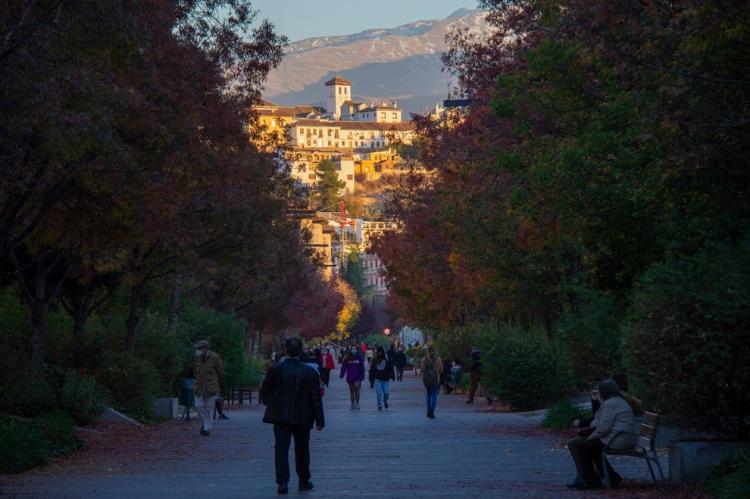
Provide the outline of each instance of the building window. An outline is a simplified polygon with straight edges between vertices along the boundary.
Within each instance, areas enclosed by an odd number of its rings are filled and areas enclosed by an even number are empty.
[[[353,175],[349,174],[347,176],[347,180],[351,181],[352,179],[353,181]]]
[[[386,118],[386,114],[385,112],[381,112],[381,119],[385,119]]]
[[[308,179],[311,180],[315,180],[316,176],[314,173],[312,173],[308,175]]]
[[[348,94],[348,87],[344,87],[344,93],[347,94]]]
[[[393,112],[392,115],[392,119],[397,119],[398,116],[396,112]]]
[[[327,144],[329,147],[332,145],[332,141],[330,140],[329,141],[328,139]]]
[[[340,87],[339,86],[338,91],[339,95],[343,94],[342,93],[342,88]]]
[[[333,136],[332,135],[332,130],[330,129],[327,130],[328,136],[329,137]]]

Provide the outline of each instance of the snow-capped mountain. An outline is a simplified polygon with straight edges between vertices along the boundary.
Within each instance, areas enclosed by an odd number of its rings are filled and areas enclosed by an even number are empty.
[[[466,28],[472,31],[485,32],[490,30],[484,19],[486,14],[476,10],[462,9],[441,20],[424,20],[389,29],[372,29],[351,35],[319,37],[302,40],[288,45],[283,63],[268,78],[264,98],[279,104],[321,104],[325,103],[326,91],[323,82],[337,74],[351,81],[355,100],[368,101],[395,100],[408,111],[422,111],[445,98],[450,87],[449,76],[441,70],[440,54],[446,50],[445,37],[452,29]]]

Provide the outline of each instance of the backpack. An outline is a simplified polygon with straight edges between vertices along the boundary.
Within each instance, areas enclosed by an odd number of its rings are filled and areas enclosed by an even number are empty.
[[[437,372],[435,366],[435,359],[426,361],[425,364],[423,374],[423,383],[426,388],[432,388],[438,384],[438,379]]]

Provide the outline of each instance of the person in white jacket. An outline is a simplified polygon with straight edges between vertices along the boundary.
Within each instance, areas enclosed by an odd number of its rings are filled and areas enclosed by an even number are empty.
[[[576,445],[577,457],[576,463],[580,474],[583,479],[583,484],[575,488],[593,489],[602,487],[601,469],[596,470],[601,467],[602,452],[606,446],[616,449],[626,449],[634,446],[634,414],[632,408],[620,395],[620,388],[614,380],[604,380],[597,385],[598,390],[602,403],[591,425],[591,430],[585,442],[580,442]],[[623,478],[613,470],[607,462],[609,475],[613,486],[619,485]]]

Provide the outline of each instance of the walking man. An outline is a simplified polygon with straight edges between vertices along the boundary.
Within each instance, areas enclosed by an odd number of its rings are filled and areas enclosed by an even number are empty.
[[[426,353],[421,363],[423,382],[426,389],[427,403],[427,417],[434,419],[439,387],[439,382],[443,367],[441,358],[436,353],[433,344],[425,347]]]
[[[276,480],[279,494],[287,494],[290,475],[288,455],[291,439],[294,438],[296,472],[299,479],[299,491],[308,491],[314,487],[311,481],[309,439],[314,424],[319,432],[324,428],[324,417],[319,376],[316,370],[300,362],[302,351],[302,341],[298,338],[290,338],[285,341],[286,359],[282,362],[275,364],[268,370],[261,389],[262,402],[267,406],[263,421],[274,425]]]
[[[397,380],[399,381],[403,381],[403,375],[404,371],[407,361],[406,355],[404,351],[403,346],[399,346],[397,351],[395,355],[394,364],[395,364]]]
[[[200,340],[196,345],[196,352],[193,369],[196,378],[195,385],[195,407],[201,419],[202,424],[200,432],[201,436],[209,436],[212,429],[213,423],[211,412],[215,406],[217,397],[220,392],[220,386],[219,382],[222,375],[222,364],[220,358],[216,353],[209,350],[209,342],[206,340]]]
[[[466,403],[471,405],[474,401],[475,396],[481,377],[481,365],[480,352],[477,347],[472,347],[470,369],[470,386],[469,397]]]

